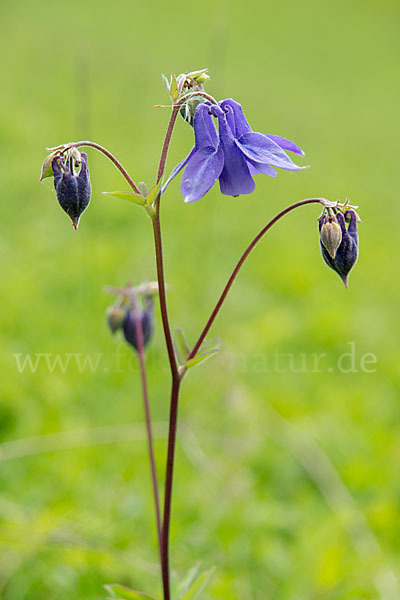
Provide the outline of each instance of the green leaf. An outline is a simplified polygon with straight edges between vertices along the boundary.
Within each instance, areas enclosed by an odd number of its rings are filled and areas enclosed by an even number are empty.
[[[191,585],[184,595],[179,598],[179,600],[198,600],[201,594],[204,590],[206,586],[209,582],[215,571],[215,567],[212,568],[204,572],[200,575],[196,577]]]
[[[103,586],[110,595],[109,600],[142,600],[144,599],[157,600],[155,597],[129,588],[125,586],[118,584],[110,584]]]
[[[179,364],[182,365],[186,365],[186,360],[190,353],[190,349],[187,343],[184,335],[182,330],[178,328],[175,332],[174,339],[175,344],[175,348]]]
[[[146,202],[142,195],[138,194],[134,192],[129,192],[115,191],[113,192],[103,192],[104,195],[108,195],[121,199],[126,200],[133,203],[144,207]]]
[[[201,565],[199,561],[189,570],[184,579],[179,586],[179,592],[177,595],[178,600],[185,596],[185,595],[189,590],[195,580],[198,576]]]
[[[193,358],[185,363],[185,368],[190,368],[195,366],[206,360],[211,357],[219,351],[219,347],[214,349],[206,353],[200,354],[201,355],[198,354]]]
[[[170,92],[170,84],[167,78],[164,74],[162,74],[162,78],[166,89],[169,94]]]
[[[152,187],[146,197],[146,203],[147,205],[151,205],[161,186],[162,181],[159,182],[159,183]]]
[[[185,367],[188,368],[195,366],[206,360],[216,354],[220,349],[221,340],[219,338],[215,338],[207,342],[201,346],[197,354],[193,358],[189,360],[184,363]]]

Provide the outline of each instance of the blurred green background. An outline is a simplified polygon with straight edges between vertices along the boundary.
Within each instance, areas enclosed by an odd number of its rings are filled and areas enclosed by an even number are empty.
[[[288,203],[312,196],[351,200],[361,208],[360,258],[346,291],[337,275],[325,266],[320,255],[317,231],[318,206],[309,206],[289,216],[267,236],[248,261],[211,333],[223,339],[221,354],[191,372],[183,386],[172,523],[172,564],[178,580],[199,560],[204,568],[217,567],[203,600],[323,600],[400,598],[400,480],[399,283],[398,254],[399,8],[397,0],[317,2],[140,2],[37,2],[1,0],[0,9],[0,193],[3,207],[0,240],[1,287],[0,430],[0,597],[9,600],[104,600],[103,583],[118,582],[160,596],[155,533],[137,363],[129,348],[109,336],[103,314],[110,301],[102,286],[155,279],[150,220],[138,208],[100,194],[104,190],[127,189],[124,182],[104,157],[88,150],[94,196],[76,234],[58,205],[50,181],[37,182],[46,147],[87,137],[105,145],[121,159],[136,180],[153,183],[169,112],[153,105],[169,103],[160,75],[208,67],[212,78],[206,89],[217,98],[233,97],[241,103],[254,130],[283,135],[300,143],[312,168],[300,173],[279,172],[275,180],[258,175],[255,194],[237,198],[221,196],[217,185],[196,205],[184,205],[176,180],[164,198],[162,212],[171,321],[193,343],[240,252],[264,223]],[[157,330],[148,355],[150,387],[160,478],[164,469],[169,377],[158,310]],[[192,148],[192,130],[180,119],[175,130],[167,172]],[[18,369],[18,362],[40,355],[35,369]],[[68,354],[73,355],[66,367],[52,362],[59,355],[64,365]],[[314,370],[314,354],[326,354]]]

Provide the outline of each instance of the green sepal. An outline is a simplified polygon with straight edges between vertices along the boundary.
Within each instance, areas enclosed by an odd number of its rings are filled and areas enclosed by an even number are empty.
[[[178,95],[178,91],[177,82],[175,75],[173,74],[171,77],[170,90],[170,94],[173,99],[177,99]]]
[[[187,368],[193,367],[197,365],[211,357],[217,353],[220,349],[221,342],[220,338],[214,338],[206,342],[202,345],[196,355],[191,359],[186,361],[183,365]]]
[[[170,85],[168,80],[166,76],[163,74],[162,73],[162,78],[166,89],[169,94],[170,89]]]
[[[199,600],[200,596],[209,582],[215,571],[215,567],[213,567],[199,575],[197,575],[198,569],[194,571],[194,576],[189,586],[184,593],[184,594],[179,596],[177,600]]]
[[[108,600],[144,600],[142,599],[158,600],[153,596],[140,592],[119,584],[109,584],[103,586],[106,591],[112,595],[108,597]]]
[[[47,156],[44,161],[42,167],[41,171],[40,180],[41,181],[45,178],[49,177],[54,176],[52,165],[53,158],[57,155],[57,152],[53,152]]]
[[[134,192],[113,191],[115,192],[101,192],[105,195],[109,195],[117,198],[122,199],[141,206],[145,206],[146,202],[146,199],[141,195]]]

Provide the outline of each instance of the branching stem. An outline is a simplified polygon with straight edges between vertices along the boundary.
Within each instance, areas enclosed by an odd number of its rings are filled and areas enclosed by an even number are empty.
[[[160,217],[160,210],[161,192],[158,192],[154,204],[153,228],[161,314],[172,380],[170,403],[170,411],[167,462],[166,471],[161,553],[162,575],[164,600],[170,600],[169,538],[171,515],[172,491],[175,453],[180,385],[186,369],[178,369],[168,316],[165,288],[165,284]],[[301,201],[291,205],[279,213],[262,229],[245,250],[235,267],[210,317],[200,335],[189,356],[188,360],[194,357],[198,351],[222,306],[225,299],[244,262],[252,250],[272,225],[289,212],[300,206],[313,203],[319,203],[320,199],[313,198]],[[182,99],[173,106],[163,146],[157,176],[157,183],[159,183],[164,173],[166,160],[173,130],[181,104]]]
[[[198,339],[188,357],[187,360],[192,359],[197,353],[206,336],[221,308],[232,285],[245,261],[253,249],[271,227],[284,216],[288,213],[297,208],[308,204],[317,203],[321,203],[321,199],[317,198],[313,198],[300,201],[287,207],[279,213],[271,220],[266,224],[250,243],[245,250],[237,263],[222,292],[217,302],[215,307],[210,316]]]

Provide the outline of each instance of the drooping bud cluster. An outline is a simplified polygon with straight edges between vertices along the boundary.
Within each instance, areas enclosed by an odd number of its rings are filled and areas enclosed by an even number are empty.
[[[81,153],[75,148],[74,148],[66,154],[56,155],[52,160],[51,164],[54,176],[54,186],[56,191],[57,199],[61,207],[68,215],[71,219],[74,229],[77,229],[80,217],[83,212],[87,207],[90,201],[91,191],[91,187],[88,168],[87,157],[86,153]]]
[[[207,68],[187,73],[182,73],[177,76],[173,74],[171,74],[169,81],[166,76],[162,75],[165,86],[170,96],[173,101],[179,100],[182,95],[191,92],[203,91],[203,84],[210,79]]]
[[[154,325],[154,311],[153,309],[154,297],[158,292],[158,286],[156,282],[147,282],[133,288],[130,283],[124,288],[115,288],[107,287],[105,291],[118,296],[118,300],[106,310],[106,316],[107,323],[113,335],[120,330],[123,334],[126,341],[137,351],[139,351],[138,326],[140,327],[143,339],[143,347],[146,347],[152,337]]]
[[[358,259],[358,240],[357,223],[360,219],[355,209],[346,202],[344,205],[337,204],[334,208],[326,208],[319,220],[320,244],[322,256],[328,266],[338,273],[347,288],[348,286],[348,275]],[[348,225],[346,229],[346,222]]]
[[[202,94],[204,90],[203,84],[207,82],[210,78],[207,68],[187,73],[183,73],[177,76],[171,75],[169,80],[163,75],[164,84],[170,96],[174,103],[179,102],[181,106],[180,111],[181,116],[193,127],[194,123],[194,118],[197,106],[206,100]]]

